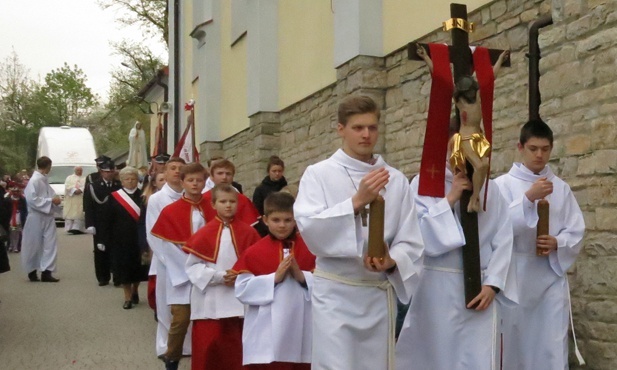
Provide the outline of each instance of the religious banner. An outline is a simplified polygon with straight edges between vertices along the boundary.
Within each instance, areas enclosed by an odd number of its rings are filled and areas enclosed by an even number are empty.
[[[188,163],[199,163],[199,153],[196,148],[195,139],[194,116],[194,101],[192,100],[185,104],[185,111],[190,111],[190,113],[187,120],[188,122],[184,132],[176,146],[173,156],[179,157],[183,159]]]
[[[164,134],[164,130],[162,120],[163,113],[159,111],[158,116],[158,122],[155,133],[155,142],[151,158],[156,158],[160,154],[164,153],[164,141],[165,139]]]

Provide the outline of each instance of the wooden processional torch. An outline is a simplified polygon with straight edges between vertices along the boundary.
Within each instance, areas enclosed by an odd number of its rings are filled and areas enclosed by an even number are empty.
[[[384,198],[380,194],[377,198],[370,203],[369,214],[369,229],[368,252],[368,256],[371,257],[383,258],[385,256],[384,237],[385,202]]]
[[[546,199],[542,199],[538,201],[537,208],[537,213],[539,218],[537,225],[537,237],[544,235],[549,235],[549,203]],[[536,247],[536,253],[539,257],[543,255],[543,249]]]

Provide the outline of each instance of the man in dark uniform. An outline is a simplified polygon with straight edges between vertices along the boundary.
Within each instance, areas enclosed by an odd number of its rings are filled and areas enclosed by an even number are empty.
[[[109,160],[105,160],[99,166],[99,176],[91,179],[86,188],[84,194],[84,206],[86,226],[88,232],[93,234],[95,273],[100,287],[108,285],[111,278],[111,266],[110,253],[103,241],[106,234],[112,232],[104,228],[102,220],[107,216],[109,204],[110,194],[114,191],[121,189],[121,183],[115,179],[115,165],[113,161]]]
[[[85,186],[83,187],[87,188],[89,183],[95,182],[100,180],[101,176],[100,171],[101,173],[101,171],[100,167],[102,163],[111,161],[111,158],[107,156],[103,155],[101,155],[94,160],[96,164],[97,170],[97,172],[91,173],[86,177]]]
[[[164,172],[165,166],[165,165],[170,158],[170,155],[165,153],[161,153],[154,158],[154,162],[152,167],[151,176],[152,178],[156,173],[160,173]]]

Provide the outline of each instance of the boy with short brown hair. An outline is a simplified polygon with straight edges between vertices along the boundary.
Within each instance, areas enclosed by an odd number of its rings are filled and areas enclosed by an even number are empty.
[[[244,307],[235,297],[233,287],[237,274],[231,270],[239,255],[247,248],[259,239],[257,232],[250,226],[236,219],[238,192],[228,184],[220,184],[211,189],[212,201],[211,205],[216,212],[216,216],[186,242],[182,250],[189,254],[185,264],[185,271],[193,286],[191,294],[191,318],[193,325],[192,369],[219,369],[238,370],[242,369],[242,330]]]
[[[252,369],[274,370],[310,370],[312,333],[311,326],[311,296],[313,281],[312,271],[315,267],[315,256],[311,254],[297,230],[293,214],[294,197],[287,193],[276,192],[269,194],[264,203],[264,221],[269,230],[269,234],[251,247],[241,256],[233,269],[239,274],[235,285],[236,297],[247,306],[243,336],[243,363]]]
[[[180,199],[163,208],[150,233],[163,241],[156,252],[167,271],[167,280],[166,289],[167,303],[171,308],[171,318],[166,352],[162,357],[168,370],[174,370],[178,368],[178,364],[181,357],[184,340],[190,323],[190,303],[191,285],[184,267],[188,255],[181,249],[194,233],[204,226],[206,222],[203,216],[204,209],[208,206],[202,196],[201,192],[205,184],[206,170],[201,164],[195,163],[183,166],[180,170],[180,175],[184,192]]]

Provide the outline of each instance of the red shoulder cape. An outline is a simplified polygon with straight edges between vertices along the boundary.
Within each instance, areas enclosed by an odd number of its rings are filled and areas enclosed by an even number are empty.
[[[249,198],[242,194],[238,193],[238,206],[237,211],[234,217],[237,220],[249,225],[252,225],[257,222],[260,216],[258,211]],[[212,206],[212,190],[210,190],[203,194],[203,199],[207,201],[207,206],[205,209],[204,215],[207,222],[213,219],[217,216],[217,212]]]
[[[225,225],[219,217],[216,217],[212,220],[207,222],[206,226],[197,231],[186,243],[182,248],[186,253],[190,253],[208,262],[216,263],[218,256],[220,244],[220,238]],[[250,246],[259,240],[259,236],[256,230],[250,226],[238,220],[235,219],[226,226],[229,226],[234,247],[237,256],[239,256]]]
[[[200,209],[202,215],[207,204],[204,198],[198,203],[191,201],[183,196],[178,200],[164,207],[160,214],[151,231],[151,234],[164,240],[177,244],[185,244],[192,234],[192,209],[194,206]]]
[[[248,272],[256,276],[274,273],[283,259],[283,242],[268,235],[249,248],[245,253],[241,255],[239,260],[237,261],[232,270],[238,273]],[[286,240],[291,242],[291,248],[290,253],[293,254],[301,270],[306,271],[313,271],[315,268],[315,256],[309,251],[300,234],[296,233]]]

